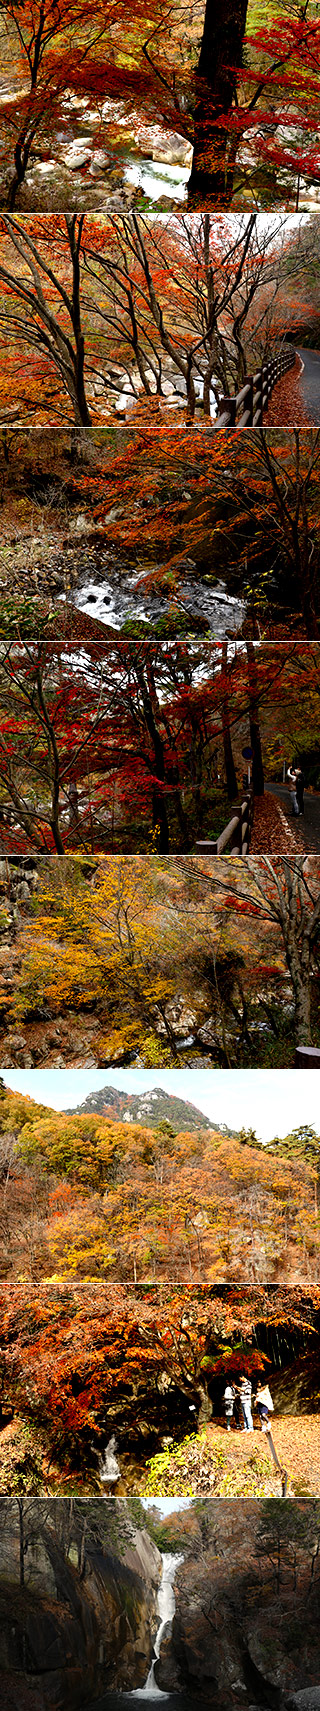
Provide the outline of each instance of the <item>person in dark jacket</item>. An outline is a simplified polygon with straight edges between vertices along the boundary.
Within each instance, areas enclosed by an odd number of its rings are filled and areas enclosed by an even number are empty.
[[[252,1388],[251,1383],[247,1375],[241,1375],[240,1381],[239,1391],[241,1410],[243,1421],[244,1430],[249,1431],[254,1431],[252,1416],[251,1406]]]

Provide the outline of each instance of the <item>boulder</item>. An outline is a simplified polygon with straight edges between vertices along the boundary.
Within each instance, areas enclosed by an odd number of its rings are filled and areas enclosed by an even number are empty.
[[[64,164],[71,170],[76,171],[80,169],[85,165],[90,164],[92,151],[88,147],[86,141],[85,145],[81,145],[81,139],[76,142],[72,143],[64,156]]]
[[[93,152],[89,170],[91,176],[97,177],[104,176],[108,167],[110,157],[105,151],[98,149]]]
[[[320,1685],[314,1685],[292,1694],[285,1700],[285,1711],[320,1711]]]

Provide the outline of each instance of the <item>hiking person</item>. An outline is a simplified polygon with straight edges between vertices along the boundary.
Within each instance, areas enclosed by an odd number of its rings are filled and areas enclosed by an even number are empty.
[[[235,1395],[234,1386],[227,1382],[224,1393],[224,1397],[223,1397],[227,1432],[231,1430],[231,1423],[233,1416],[233,1411]]]
[[[287,771],[287,781],[288,779],[291,798],[292,813],[295,817],[299,815],[299,808],[296,788],[297,782],[297,770],[293,761]]]
[[[240,1399],[239,1390],[237,1386],[235,1386],[234,1407],[234,1425],[237,1430],[241,1430],[240,1411]]]
[[[239,1392],[241,1410],[243,1421],[243,1426],[245,1431],[254,1431],[252,1416],[251,1406],[252,1388],[251,1383],[247,1375],[241,1375],[240,1379]]]
[[[305,778],[302,770],[299,766],[296,770],[296,794],[298,805],[299,814],[304,814],[304,800]]]
[[[257,1388],[255,1400],[262,1431],[267,1432],[271,1430],[269,1415],[274,1412],[274,1407],[269,1387],[260,1383]]]

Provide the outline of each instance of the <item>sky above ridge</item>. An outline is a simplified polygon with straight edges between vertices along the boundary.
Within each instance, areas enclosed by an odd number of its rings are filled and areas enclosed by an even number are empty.
[[[320,1071],[241,1069],[227,1070],[194,1068],[144,1070],[139,1068],[123,1069],[43,1069],[2,1071],[2,1078],[7,1087],[27,1095],[40,1103],[62,1110],[80,1104],[89,1094],[106,1086],[140,1095],[158,1086],[168,1093],[189,1101],[217,1125],[224,1123],[232,1130],[251,1127],[264,1143],[278,1135],[282,1137],[306,1122],[320,1132]]]

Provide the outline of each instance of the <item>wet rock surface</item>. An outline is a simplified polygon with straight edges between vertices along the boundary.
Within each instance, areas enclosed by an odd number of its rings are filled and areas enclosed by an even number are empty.
[[[110,1532],[110,1547],[99,1545],[99,1536],[86,1544],[82,1521],[72,1531],[67,1556],[50,1524],[33,1529],[34,1543],[26,1533],[25,1571],[26,1585],[19,1588],[19,1536],[15,1517],[0,1550],[0,1660],[1,1678],[7,1681],[7,1698],[1,1699],[5,1711],[24,1704],[23,1693],[26,1686],[30,1694],[30,1708],[34,1690],[36,1711],[62,1711],[68,1706],[73,1711],[92,1695],[93,1700],[110,1682],[121,1691],[144,1682],[148,1670],[156,1621],[156,1600],[161,1571],[161,1555],[147,1533],[127,1523],[127,1537],[119,1538],[116,1510]]]

